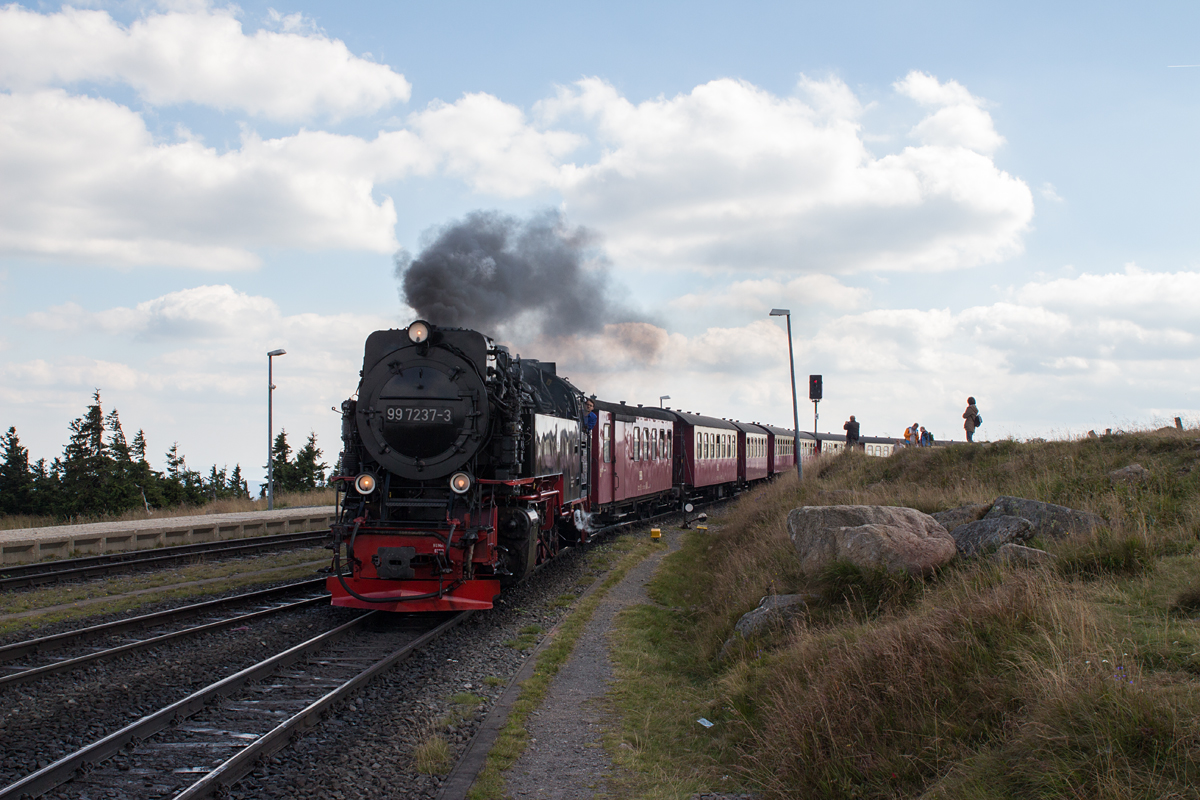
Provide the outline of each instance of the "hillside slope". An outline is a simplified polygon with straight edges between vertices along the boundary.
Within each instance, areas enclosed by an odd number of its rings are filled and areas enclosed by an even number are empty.
[[[746,496],[713,520],[710,533],[693,533],[650,586],[657,604],[630,611],[618,630],[619,685],[615,694],[625,727],[612,752],[648,778],[630,793],[655,798],[738,788],[769,797],[889,798],[1200,797],[1200,432],[1173,429],[1063,442],[1005,442],[902,451],[885,460],[844,453],[811,466],[800,484],[791,475]],[[930,513],[972,503],[989,503],[1002,494],[1042,500],[1100,514],[1109,524],[1091,535],[1031,543],[1057,556],[1050,567],[1011,567],[984,558],[956,560],[929,580],[860,571],[841,565],[814,579],[799,575],[786,530],[787,511],[802,505],[870,504],[910,506]],[[733,625],[765,595],[805,592],[820,596],[790,622],[749,640],[731,637]],[[1137,462],[1148,472],[1131,482],[1110,478],[1112,471]]]

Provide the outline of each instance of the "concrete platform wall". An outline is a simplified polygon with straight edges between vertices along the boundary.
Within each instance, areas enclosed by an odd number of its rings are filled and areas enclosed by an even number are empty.
[[[221,514],[6,530],[0,531],[0,564],[30,563],[51,557],[70,557],[241,538],[328,528],[335,520],[335,508],[331,506],[242,513]]]

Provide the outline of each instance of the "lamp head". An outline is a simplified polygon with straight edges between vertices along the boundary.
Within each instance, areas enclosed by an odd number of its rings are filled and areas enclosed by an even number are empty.
[[[770,316],[790,316],[790,309],[772,309],[769,313]]]
[[[268,352],[268,357],[281,356],[286,354],[286,350],[282,349],[277,349],[272,351]]]

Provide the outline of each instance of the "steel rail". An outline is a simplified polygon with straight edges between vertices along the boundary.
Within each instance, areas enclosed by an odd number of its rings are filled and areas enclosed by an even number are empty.
[[[329,530],[319,530],[183,545],[146,550],[90,556],[0,569],[0,590],[95,576],[139,566],[185,561],[197,555],[225,556],[278,548],[290,545],[321,541],[329,536]]]
[[[179,638],[198,635],[230,627],[234,625],[328,601],[328,597],[323,595],[245,614],[177,631],[167,633],[147,639],[25,670],[0,677],[0,688],[28,682],[47,675],[69,671],[87,663],[103,661]]]
[[[196,800],[213,796],[224,797],[237,782],[255,769],[261,761],[279,751],[304,730],[315,726],[331,712],[333,706],[446,632],[460,624],[474,612],[464,610],[376,663],[311,704],[275,728],[260,737],[186,789],[174,796],[173,800]]]
[[[116,754],[127,745],[144,740],[164,729],[199,712],[215,699],[229,695],[246,684],[261,680],[280,668],[296,662],[353,631],[383,612],[373,611],[275,655],[212,684],[76,751],[0,790],[0,800],[15,800],[24,796],[36,797],[72,779],[75,775],[90,772],[94,766]]]
[[[170,620],[199,614],[229,606],[262,600],[303,590],[316,589],[325,586],[325,578],[318,578],[213,600],[116,621],[11,644],[0,647],[0,663],[12,661],[35,653],[57,649],[74,641],[81,641],[103,635],[109,635],[156,624]]]

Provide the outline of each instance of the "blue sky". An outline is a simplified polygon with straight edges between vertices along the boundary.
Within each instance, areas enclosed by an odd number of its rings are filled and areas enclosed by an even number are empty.
[[[549,340],[522,319],[491,333],[526,355],[554,360],[580,387],[609,399],[653,403],[664,393],[685,409],[785,424],[790,417],[785,339],[770,307],[793,308],[798,374],[825,374],[821,429],[836,429],[853,412],[870,434],[895,435],[915,419],[943,438],[962,438],[960,415],[967,393],[980,399],[986,438],[1074,435],[1092,428],[1158,425],[1177,415],[1197,422],[1197,209],[1200,66],[1195,4],[719,3],[654,4],[322,3],[216,5],[201,3],[9,4],[0,14],[0,426],[14,425],[34,458],[56,456],[94,388],[160,455],[176,440],[194,468],[239,463],[253,475],[265,459],[265,351],[287,347],[277,366],[276,421],[297,439],[315,430],[331,464],[338,450],[335,405],[354,390],[366,333],[411,321],[392,270],[395,250],[420,251],[422,234],[485,208],[523,217],[551,207],[599,236],[614,294],[647,320]]]

